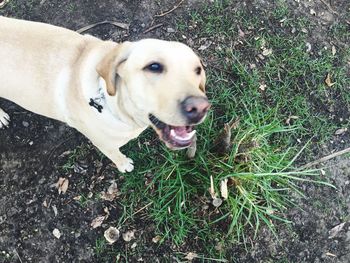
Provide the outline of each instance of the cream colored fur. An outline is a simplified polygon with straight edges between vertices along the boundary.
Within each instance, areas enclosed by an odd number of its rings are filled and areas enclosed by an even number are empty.
[[[114,163],[121,172],[132,171],[134,162],[119,151],[119,148],[138,135],[150,125],[148,114],[152,113],[166,123],[173,125],[186,125],[186,121],[179,107],[179,102],[190,96],[204,96],[205,74],[198,75],[194,73],[194,69],[201,65],[199,59],[190,48],[180,43],[150,39],[119,44],[111,41],[104,41],[88,35],[81,35],[76,32],[46,24],[0,17],[0,97],[10,100],[31,111],[64,122],[80,131]],[[90,99],[98,96],[100,89],[106,98],[102,114],[88,104]],[[144,70],[145,66],[155,61],[163,63],[165,67],[165,74],[153,74]],[[0,108],[0,128],[9,125],[10,117]]]

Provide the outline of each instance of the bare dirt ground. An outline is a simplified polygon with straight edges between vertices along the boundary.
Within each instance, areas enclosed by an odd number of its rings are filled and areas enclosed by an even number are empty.
[[[87,195],[91,190],[100,191],[109,186],[108,180],[115,177],[115,171],[111,169],[107,160],[99,161],[98,155],[93,147],[89,147],[83,160],[78,160],[75,171],[70,176],[70,186],[67,195],[58,195],[57,189],[51,186],[60,178],[60,167],[67,162],[66,152],[71,151],[82,144],[90,143],[79,133],[63,124],[28,112],[8,101],[0,100],[1,106],[13,117],[9,129],[0,131],[0,262],[103,262],[96,254],[96,237],[103,234],[102,230],[92,230],[89,223],[107,206],[101,201],[88,201],[83,204],[73,201],[74,197],[83,194]],[[246,250],[242,244],[230,249],[228,262],[350,262],[350,161],[348,157],[341,157],[328,163],[327,173],[337,189],[312,185],[305,185],[306,198],[299,202],[300,208],[292,208],[289,213],[289,218],[293,223],[288,227],[281,226],[278,240],[266,229],[262,229],[256,240],[252,241],[252,247]],[[103,39],[112,39],[116,41],[133,40],[148,37],[175,39],[172,29],[176,29],[177,18],[186,19],[190,11],[202,5],[204,1],[185,1],[178,9],[164,17],[155,19],[155,15],[174,7],[174,1],[136,0],[73,1],[63,0],[12,0],[5,9],[0,9],[0,15],[45,22],[76,30],[89,24],[107,20],[117,21],[130,24],[129,30],[123,30],[107,24],[92,29],[87,32]],[[159,246],[151,242],[154,235],[154,226],[143,218],[135,218],[131,225],[137,230],[137,248],[127,260],[124,256],[120,261],[136,262],[141,259],[145,262],[175,262],[174,253],[180,251],[185,252],[201,250],[195,242],[189,242],[179,249],[167,243]],[[337,16],[321,1],[301,1],[287,1],[300,16],[307,16],[318,21],[319,25],[312,40],[317,43],[328,42],[327,35],[328,27],[337,22]],[[250,8],[274,8],[268,1],[245,1],[236,4]],[[347,1],[332,1],[332,8],[338,13],[350,12]],[[317,153],[318,157],[324,155],[335,149],[350,147],[348,143],[336,142],[326,146],[324,152]],[[121,240],[115,244],[115,253],[126,254],[132,250],[131,245]],[[108,203],[110,221],[117,220],[123,208]],[[57,227],[63,234],[60,239],[55,238],[51,232]],[[332,237],[331,229],[343,223],[343,228]],[[93,179],[103,174],[105,179],[97,184],[92,185]],[[314,9],[319,13],[323,12],[322,16],[314,17],[309,10]],[[144,34],[150,28],[161,23],[159,27]]]

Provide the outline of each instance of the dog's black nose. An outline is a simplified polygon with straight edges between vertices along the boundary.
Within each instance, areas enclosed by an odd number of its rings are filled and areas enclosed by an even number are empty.
[[[188,97],[181,103],[184,116],[188,119],[189,124],[194,124],[200,121],[205,115],[210,107],[210,103],[208,101],[206,97],[201,97],[192,96]]]

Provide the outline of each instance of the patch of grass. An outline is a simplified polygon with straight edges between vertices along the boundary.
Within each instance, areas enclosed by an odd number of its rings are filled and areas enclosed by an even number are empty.
[[[272,12],[272,15],[275,19],[280,20],[284,19],[290,15],[290,11],[288,6],[285,0],[280,0],[276,1],[276,6]]]
[[[75,12],[78,8],[77,4],[75,3],[69,3],[67,7],[67,10],[70,12]]]
[[[7,262],[13,262],[14,259],[15,261],[16,257],[14,253],[9,253],[5,251],[1,251],[0,256],[0,260],[1,258],[2,262],[6,263]]]
[[[87,203],[89,200],[88,196],[84,195],[86,194],[81,194],[79,199],[78,202],[80,206],[85,207],[86,207]]]
[[[94,246],[95,254],[98,258],[99,257],[104,254],[105,250],[106,252],[107,245],[105,240],[102,236],[101,238],[98,238],[95,243],[95,248]]]
[[[189,160],[181,153],[174,153],[164,149],[167,154],[164,158],[164,162],[155,174],[152,184],[148,186],[144,194],[149,196],[153,202],[151,215],[157,224],[158,231],[177,244],[181,244],[187,236],[197,233],[196,237],[205,240],[210,239],[210,229],[215,229],[216,225],[222,221],[227,222],[227,229],[223,236],[236,242],[244,238],[245,232],[249,228],[253,229],[256,234],[261,224],[266,224],[274,231],[274,225],[271,220],[289,221],[283,218],[283,213],[289,205],[293,204],[290,199],[290,191],[301,194],[296,181],[313,181],[311,177],[319,174],[315,171],[297,171],[292,169],[292,161],[297,154],[294,148],[284,149],[277,146],[285,143],[286,135],[296,131],[294,127],[285,127],[275,119],[275,113],[263,114],[254,104],[249,106],[244,121],[234,134],[232,150],[221,158],[211,152],[211,140],[206,141],[205,138],[213,138],[217,135],[215,130],[208,129],[211,125],[209,120],[204,125],[202,133],[204,141],[195,160]],[[215,192],[220,198],[220,184],[222,180],[229,179],[229,198],[218,208],[214,207],[208,190],[211,176],[213,177]],[[151,188],[155,190],[150,194]],[[270,142],[274,141],[275,145]]]
[[[62,170],[66,173],[67,173],[73,170],[74,169],[74,165],[76,164],[78,160],[84,159],[89,153],[91,150],[91,146],[85,143],[77,147],[70,152],[66,161],[61,167]]]

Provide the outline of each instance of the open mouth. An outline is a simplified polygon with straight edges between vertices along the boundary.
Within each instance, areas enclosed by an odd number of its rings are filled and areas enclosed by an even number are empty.
[[[193,130],[193,126],[175,126],[169,125],[161,121],[153,115],[149,113],[149,119],[153,125],[161,140],[164,141],[169,148],[178,149],[185,148],[191,145],[193,141],[196,130]]]

